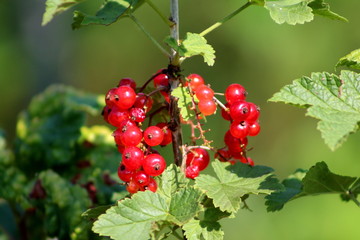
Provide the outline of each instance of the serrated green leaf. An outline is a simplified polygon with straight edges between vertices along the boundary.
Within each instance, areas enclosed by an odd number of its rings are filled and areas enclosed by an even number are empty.
[[[350,71],[342,71],[340,77],[333,74],[325,73],[312,73],[311,77],[303,77],[300,79],[294,80],[292,84],[284,87],[269,100],[275,102],[282,102],[308,108],[306,115],[319,119],[318,127],[326,143],[332,151],[339,147],[345,141],[349,134],[357,131],[360,118],[360,75]]]
[[[178,98],[177,104],[179,109],[180,109],[180,113],[183,119],[186,121],[195,117],[195,112],[189,108],[193,107],[192,106],[192,98],[190,94],[189,89],[186,87],[182,87],[180,86],[171,91],[171,95],[177,98]]]
[[[311,0],[266,0],[265,3],[265,8],[269,10],[271,18],[277,23],[281,24],[285,23],[293,25],[298,24],[304,24],[305,22],[309,22],[313,20],[312,8],[309,7],[308,4]]]
[[[335,20],[338,20],[347,22],[348,20],[344,17],[343,17],[338,14],[331,11],[330,8],[329,4],[324,2],[324,0],[314,0],[307,5],[311,8],[312,8],[313,13],[319,15]]]
[[[94,232],[99,234],[102,236],[109,236],[113,239],[126,239],[149,240],[149,234],[152,222],[166,219],[168,212],[168,205],[163,197],[157,193],[147,191],[144,192],[139,192],[133,195],[131,199],[126,199],[118,202],[118,206],[114,206],[107,210],[105,214],[100,215],[98,219],[94,224],[92,228]]]
[[[235,167],[232,169],[228,163],[224,163],[217,161],[215,161],[211,164],[214,169],[216,177],[204,174],[203,174],[196,178],[196,186],[202,190],[208,197],[212,199],[215,207],[219,207],[221,211],[226,211],[234,214],[240,207],[241,197],[247,194],[269,194],[275,190],[263,187],[268,178],[271,178],[272,174],[265,171],[263,174],[256,174],[256,176],[252,176],[242,177],[241,171],[242,167],[247,168],[249,167],[247,165],[239,163],[241,167]],[[272,185],[272,188],[277,188],[279,183],[276,183],[276,187]]]
[[[188,32],[183,40],[179,46],[175,40],[174,38],[168,37],[164,40],[167,44],[178,52],[180,56],[188,58],[194,56],[199,55],[203,56],[204,60],[209,66],[213,66],[215,62],[215,51],[212,46],[208,44],[206,39],[198,34],[194,33],[190,33]]]
[[[188,223],[184,224],[183,229],[185,231],[185,235],[188,240],[196,240],[200,239],[211,240],[222,240],[224,235],[224,234],[219,223],[218,222],[206,221],[202,221],[194,219],[193,219],[188,222]]]
[[[105,213],[112,205],[107,205],[103,206],[100,206],[92,208],[89,209],[82,213],[81,216],[89,220],[93,220],[98,218],[100,215]]]
[[[192,187],[183,188],[176,192],[172,198],[170,204],[169,210],[170,216],[167,220],[173,222],[178,225],[182,225],[194,217],[202,210],[202,206],[200,205],[201,199],[203,195],[201,191]]]
[[[344,66],[355,69],[360,69],[360,49],[358,49],[353,51],[347,55],[341,58],[336,65],[336,67],[343,66]]]
[[[174,164],[170,164],[161,175],[161,176],[155,178],[158,184],[158,186],[157,193],[161,194],[163,196],[167,199],[170,200],[176,192],[183,188],[185,188],[189,183],[189,179],[185,178],[185,176],[181,171],[179,167],[178,167]]]
[[[54,16],[64,11],[65,11],[71,7],[83,1],[84,0],[47,0],[45,4],[46,4],[45,13],[43,14],[42,25],[43,26],[44,26],[52,20]]]
[[[286,190],[282,192],[273,193],[265,198],[268,200],[265,205],[268,205],[268,211],[274,211],[282,209],[285,204],[290,201],[301,197],[315,195],[332,193],[333,194],[340,194],[344,200],[349,200],[357,197],[355,196],[359,193],[354,190],[360,186],[360,180],[356,177],[342,176],[331,172],[325,162],[318,162],[315,166],[311,167],[306,174],[304,170],[298,171],[283,182],[285,186]]]
[[[267,211],[271,212],[273,211],[277,211],[282,209],[285,203],[286,203],[292,199],[302,191],[302,180],[304,177],[306,173],[306,171],[301,169],[297,169],[295,173],[291,175],[287,178],[282,181],[282,183],[285,187],[284,191],[273,192],[273,193],[265,197],[267,200],[265,204],[267,205]]]

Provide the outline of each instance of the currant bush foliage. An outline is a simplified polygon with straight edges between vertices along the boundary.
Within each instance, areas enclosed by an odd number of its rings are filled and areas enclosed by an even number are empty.
[[[292,84],[284,87],[269,100],[275,102],[283,102],[294,105],[307,108],[307,115],[319,119],[318,128],[321,132],[326,144],[333,150],[339,147],[345,141],[349,134],[357,131],[360,120],[360,102],[359,98],[360,90],[360,74],[351,71],[343,70],[339,76],[327,73],[312,73],[311,77],[303,77],[294,81]]]
[[[282,183],[285,187],[285,191],[275,192],[268,196],[266,196],[267,211],[276,211],[282,209],[287,202],[298,198],[306,196],[331,193],[334,194],[339,194],[344,201],[352,200],[357,204],[357,197],[360,192],[360,178],[358,177],[341,176],[331,172],[325,162],[320,162],[306,171],[300,169],[286,179]]]
[[[83,93],[69,87],[56,85],[49,88],[31,101],[27,111],[21,112],[17,125],[17,134],[13,150],[7,148],[3,137],[0,138],[0,169],[2,173],[0,194],[0,198],[5,200],[5,204],[1,204],[11,213],[10,218],[18,219],[23,225],[17,222],[18,226],[25,226],[14,232],[5,228],[15,240],[17,236],[27,236],[32,239],[44,239],[48,237],[57,237],[61,239],[91,239],[98,238],[91,231],[91,226],[81,218],[81,213],[92,206],[103,205],[113,203],[112,198],[114,192],[120,192],[124,188],[115,184],[117,163],[117,152],[113,147],[113,142],[110,129],[104,126],[85,126],[88,114],[99,116],[103,103],[98,99],[104,96]],[[10,216],[0,215],[1,222]]]
[[[113,239],[135,238],[140,239],[149,239],[150,235],[157,236],[167,227],[173,229],[182,228],[189,239],[200,239],[200,235],[205,239],[223,239],[223,234],[219,221],[222,217],[227,217],[237,212],[245,199],[251,194],[270,194],[277,190],[282,190],[282,186],[273,176],[271,168],[260,166],[252,167],[246,164],[239,163],[233,166],[228,163],[214,161],[212,165],[217,177],[203,174],[195,179],[195,184],[185,177],[178,167],[172,164],[167,168],[163,174],[155,179],[159,182],[157,192],[146,191],[134,194],[131,199],[120,200],[117,205],[110,208],[103,214],[99,216],[93,227],[94,232],[104,236],[109,236]]]

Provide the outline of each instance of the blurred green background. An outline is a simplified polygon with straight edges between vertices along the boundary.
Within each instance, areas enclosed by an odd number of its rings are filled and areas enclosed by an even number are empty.
[[[334,66],[339,58],[360,47],[360,0],[339,1],[328,0],[332,10],[348,18],[350,23],[338,22],[316,16],[313,22],[297,26],[279,25],[272,21],[267,11],[260,7],[251,7],[206,37],[216,51],[216,64],[209,68],[199,56],[188,60],[183,64],[184,74],[199,73],[217,92],[223,92],[230,83],[237,82],[245,86],[249,93],[248,100],[260,104],[262,133],[257,137],[250,139],[249,144],[254,148],[249,154],[257,164],[272,166],[280,180],[298,168],[308,168],[319,161],[326,161],[332,171],[341,175],[360,176],[360,134],[352,135],[344,145],[335,152],[331,152],[324,143],[316,126],[317,121],[304,116],[305,110],[278,103],[267,103],[268,99],[283,86],[304,75],[319,71],[335,72]],[[45,27],[41,27],[41,20],[44,9],[44,0],[23,1],[19,0],[1,0],[0,5],[0,127],[6,131],[10,144],[14,137],[17,114],[26,107],[32,97],[54,83],[68,84],[90,92],[103,94],[123,77],[130,77],[141,83],[159,69],[167,66],[168,61],[130,20],[124,19],[110,26],[90,26],[75,31],[71,31],[72,11],[61,14]],[[226,240],[257,239],[360,239],[360,209],[352,203],[342,203],[337,195],[325,195],[300,199],[290,203],[280,212],[266,213],[263,197],[252,197],[247,201],[252,211],[240,210],[236,218],[222,221]],[[182,37],[187,32],[199,32],[240,6],[244,1],[233,0],[229,1],[183,0],[180,4],[180,27]],[[161,20],[148,6],[144,5],[134,14],[160,42],[168,35],[168,30]],[[219,115],[209,118],[208,127],[213,130],[208,134],[209,138],[221,139],[228,127]],[[88,1],[76,7],[88,13],[95,13],[102,1]],[[165,13],[169,12],[168,1],[153,0]],[[103,123],[100,115],[93,123]],[[215,141],[215,146],[220,147],[223,143]]]

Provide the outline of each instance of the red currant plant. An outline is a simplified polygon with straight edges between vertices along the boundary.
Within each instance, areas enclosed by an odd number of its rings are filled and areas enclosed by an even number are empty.
[[[32,238],[58,237],[64,239],[92,239],[87,226],[79,217],[80,213],[89,208],[82,216],[94,221],[92,229],[96,234],[117,239],[164,239],[171,235],[181,239],[223,239],[224,235],[219,220],[234,214],[242,207],[247,208],[246,199],[251,195],[265,194],[269,211],[280,210],[288,201],[304,196],[322,193],[339,193],[345,201],[351,200],[358,205],[357,195],[360,191],[360,178],[340,176],[331,172],[322,161],[306,171],[299,170],[280,184],[269,167],[255,165],[249,155],[248,139],[260,133],[260,108],[249,100],[245,88],[239,83],[230,84],[224,93],[218,93],[198,74],[184,74],[180,64],[199,54],[210,67],[215,64],[215,51],[204,37],[247,8],[254,5],[266,8],[276,23],[299,24],[311,21],[315,14],[345,22],[345,18],[331,11],[328,4],[322,0],[248,0],[235,11],[199,33],[187,32],[183,38],[179,35],[178,0],[170,0],[171,12],[169,20],[151,0],[110,0],[105,2],[95,16],[75,11],[72,27],[76,29],[93,24],[108,25],[128,16],[168,59],[167,66],[153,74],[140,88],[131,78],[124,78],[105,95],[105,108],[99,102],[95,96],[85,95],[66,88],[50,89],[30,104],[29,111],[21,116],[18,126],[18,136],[15,153],[16,163],[0,138],[1,169],[7,172],[7,178],[2,179],[2,186],[12,186],[15,190],[13,195],[5,188],[0,191],[6,200],[11,203],[20,202],[25,214],[18,213],[16,203],[12,206],[19,219],[31,219],[33,223],[40,214],[45,232],[32,234]],[[326,73],[314,73],[309,77],[304,77],[283,88],[269,100],[308,108],[308,115],[320,120],[318,127],[326,143],[333,150],[341,145],[350,133],[357,131],[359,121],[359,74],[345,69],[338,75]],[[170,35],[161,44],[149,33],[134,15],[136,10],[144,4],[148,4],[161,18],[170,30]],[[212,145],[214,140],[207,138],[206,119],[217,113],[230,123],[223,140],[225,146],[216,150]],[[83,1],[80,0],[47,0],[43,23],[47,24],[55,15]],[[101,107],[104,119],[116,129],[112,132],[106,127],[84,127],[84,112],[97,113]],[[336,67],[360,68],[359,49],[340,59]],[[162,158],[158,147],[171,145],[174,155],[174,161]],[[187,143],[182,136],[182,126],[190,126],[191,138]],[[210,165],[214,169],[214,175],[200,173]],[[20,171],[29,167],[29,159],[41,167]],[[76,167],[67,173],[62,170],[71,166],[69,162],[76,162]],[[17,186],[29,182],[25,191]],[[41,159],[46,159],[47,167],[40,163]],[[39,149],[36,154],[28,149]],[[57,210],[67,213],[56,215]],[[49,150],[45,144],[55,147]],[[60,194],[67,196],[65,201]],[[122,182],[115,181],[117,176]],[[36,172],[37,178],[31,178]]]

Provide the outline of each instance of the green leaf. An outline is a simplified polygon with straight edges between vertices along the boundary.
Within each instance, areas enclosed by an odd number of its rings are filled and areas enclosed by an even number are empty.
[[[131,199],[126,199],[118,202],[118,205],[107,210],[105,214],[100,215],[98,219],[94,224],[93,231],[103,236],[109,236],[113,239],[127,239],[148,240],[152,222],[166,219],[168,214],[168,205],[163,197],[157,193],[155,193],[148,191],[143,192],[139,192],[133,195]]]
[[[226,211],[234,214],[240,207],[241,197],[247,194],[268,194],[279,188],[279,184],[274,182],[271,178],[272,173],[269,173],[269,169],[255,166],[253,170],[248,170],[250,167],[244,164],[238,163],[239,166],[232,167],[227,163],[223,163],[215,160],[212,164],[216,175],[215,177],[209,175],[203,174],[196,178],[195,182],[197,187],[204,191],[207,196],[212,199],[215,207],[219,207],[221,211]],[[269,180],[271,184],[265,182]],[[246,171],[242,169],[246,167]]]
[[[189,31],[186,35],[185,39],[182,41],[180,45],[178,45],[174,38],[168,37],[164,40],[169,46],[173,48],[178,52],[180,56],[188,58],[194,56],[199,55],[203,56],[204,60],[209,66],[213,66],[215,62],[215,51],[212,46],[208,44],[206,39],[198,34],[194,33],[189,33]]]
[[[274,211],[282,209],[284,205],[289,201],[296,199],[300,197],[323,194],[340,194],[344,200],[354,200],[358,204],[356,197],[359,192],[360,178],[338,175],[331,172],[325,162],[320,162],[309,169],[305,176],[303,170],[298,171],[283,182],[286,189],[284,192],[273,193],[269,196],[266,197],[268,201],[266,203],[268,211]]]
[[[341,58],[336,65],[336,67],[343,66],[344,66],[355,69],[360,69],[360,49],[358,49],[353,51],[347,55]]]
[[[335,150],[345,141],[349,134],[358,130],[358,123],[360,120],[360,75],[350,71],[342,71],[340,77],[333,74],[325,73],[312,73],[311,77],[303,77],[293,81],[293,83],[284,87],[269,100],[275,102],[282,102],[308,108],[306,115],[319,119],[318,128],[321,132],[323,138],[331,150]]]
[[[82,27],[94,24],[99,25],[103,25],[107,26],[115,22],[121,18],[128,16],[129,12],[133,12],[144,3],[144,0],[105,0],[103,6],[96,12],[95,16],[86,14],[79,11],[74,11],[72,27],[74,29],[78,29]]]
[[[132,2],[132,0],[113,0],[109,1],[106,1],[103,6],[99,9],[95,16],[88,15],[81,12],[77,11],[74,12],[74,21],[72,24],[72,28],[75,29],[92,24],[105,25],[109,25],[113,23],[128,10]]]
[[[267,200],[265,204],[267,205],[267,211],[271,212],[273,211],[277,211],[282,209],[285,203],[286,203],[292,199],[302,191],[302,180],[304,177],[306,173],[307,172],[301,169],[297,169],[295,173],[291,175],[287,178],[282,181],[283,186],[284,185],[285,189],[284,191],[274,192],[272,194],[265,197]]]
[[[329,4],[324,2],[324,0],[314,0],[307,5],[311,8],[312,8],[312,12],[315,14],[323,16],[334,20],[338,20],[347,22],[348,20],[344,17],[343,17],[338,14],[331,11],[330,8]]]
[[[201,191],[192,187],[191,187],[181,189],[175,194],[171,200],[169,210],[170,215],[168,221],[173,222],[178,225],[182,225],[187,222],[199,213],[200,210],[202,210],[200,203],[203,195]]]
[[[87,210],[83,213],[82,212],[81,216],[89,220],[93,220],[97,219],[100,215],[105,213],[111,206],[112,205],[106,205],[104,206],[100,206],[92,208],[91,208]]]
[[[183,230],[185,231],[185,235],[188,240],[196,240],[200,239],[211,240],[222,240],[224,235],[223,230],[222,232],[221,225],[217,222],[208,221],[204,221],[193,219],[187,223],[183,226]]]
[[[188,186],[189,182],[189,179],[185,178],[185,176],[181,171],[179,167],[178,167],[174,164],[170,164],[161,175],[161,176],[155,178],[158,184],[157,194],[158,193],[165,197],[169,201],[177,191]]]
[[[83,1],[84,0],[47,0],[45,4],[46,4],[45,13],[43,14],[42,25],[43,26],[44,26],[52,20],[54,16],[64,11],[65,11],[71,7]]]
[[[293,25],[298,24],[304,24],[305,22],[309,22],[313,20],[312,8],[308,6],[309,0],[267,0],[265,3],[265,8],[269,10],[271,18],[277,23],[281,24],[285,23]]]
[[[192,98],[190,94],[189,89],[186,87],[182,87],[180,86],[172,90],[171,95],[177,98],[178,98],[177,104],[179,109],[180,109],[180,113],[183,119],[186,121],[195,117],[195,112],[189,108],[193,107],[192,106]]]

